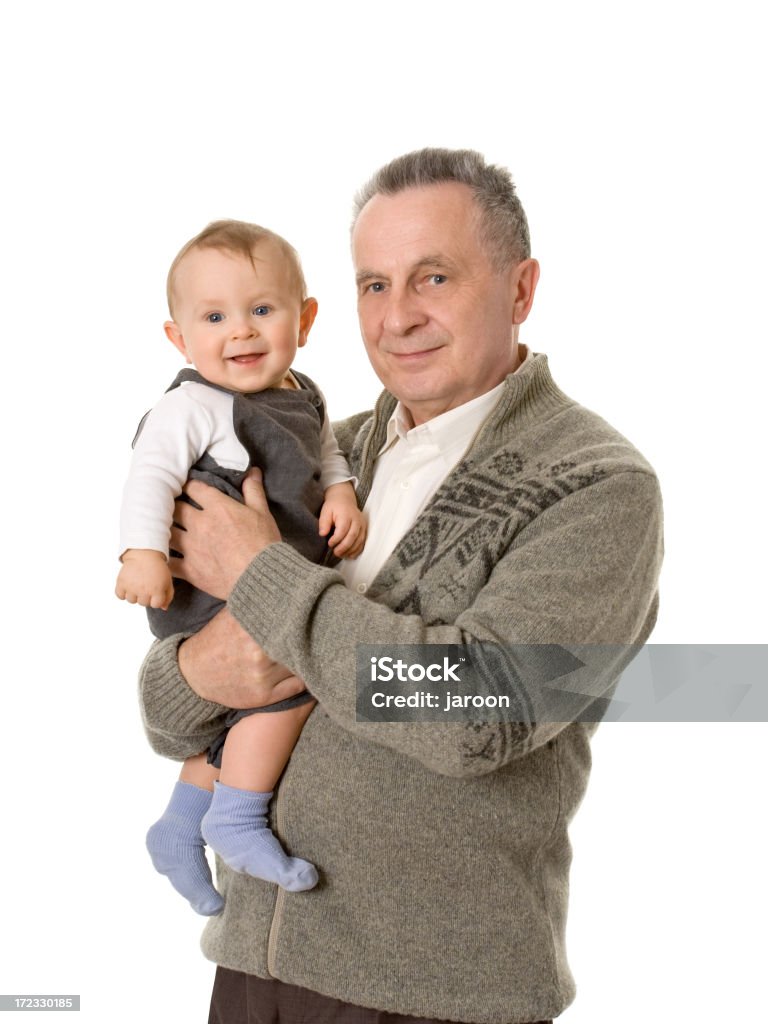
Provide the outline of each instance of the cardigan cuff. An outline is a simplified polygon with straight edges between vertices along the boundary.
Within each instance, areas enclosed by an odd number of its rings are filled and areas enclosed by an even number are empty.
[[[156,641],[150,649],[141,667],[139,679],[144,721],[148,727],[183,735],[193,732],[203,723],[225,714],[228,710],[225,706],[205,700],[195,693],[180,672],[178,664],[178,647],[190,634],[176,634],[163,640]]]
[[[330,582],[343,582],[338,572],[317,565],[309,561],[283,541],[269,546],[253,559],[236,583],[228,599],[228,609],[239,623],[254,640],[273,654],[275,639],[290,630],[296,615],[300,616],[302,632],[306,629],[306,614],[301,610],[310,608]]]

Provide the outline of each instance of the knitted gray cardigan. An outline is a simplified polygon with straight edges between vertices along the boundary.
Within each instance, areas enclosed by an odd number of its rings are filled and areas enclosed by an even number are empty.
[[[357,722],[355,711],[355,651],[358,643],[642,644],[655,623],[662,544],[662,503],[654,472],[638,451],[612,427],[562,393],[550,376],[545,355],[537,354],[506,380],[506,391],[470,448],[384,566],[365,597],[346,589],[337,571],[309,563],[286,544],[274,544],[253,560],[229,597],[229,610],[265,651],[301,676],[318,699],[272,803],[273,825],[288,851],[318,865],[321,883],[309,892],[292,894],[218,865],[218,882],[227,906],[204,930],[203,953],[223,966],[296,984],[352,1003],[405,1014],[495,1024],[536,1020],[559,1015],[575,996],[564,945],[570,852],[567,828],[587,786],[593,725],[585,723],[493,724]],[[178,759],[203,750],[218,732],[225,709],[196,697],[177,670],[178,637],[155,643],[143,667],[141,682],[146,729],[154,749]],[[373,412],[346,421],[336,432],[360,481],[360,500],[364,503],[395,399],[385,391]],[[618,663],[603,681],[607,691],[621,669]]]

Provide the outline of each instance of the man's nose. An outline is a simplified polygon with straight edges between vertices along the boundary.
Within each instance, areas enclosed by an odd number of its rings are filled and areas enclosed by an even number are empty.
[[[401,289],[391,288],[387,296],[383,325],[387,332],[396,335],[405,335],[415,327],[421,326],[427,322],[428,316],[420,304],[418,297],[411,289],[405,287]]]

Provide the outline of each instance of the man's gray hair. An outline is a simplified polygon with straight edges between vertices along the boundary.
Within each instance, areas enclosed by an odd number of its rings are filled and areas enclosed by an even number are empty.
[[[453,150],[442,148],[424,148],[398,157],[378,170],[355,196],[353,226],[364,206],[377,194],[392,195],[407,189],[449,182],[465,184],[470,188],[481,215],[479,226],[481,240],[492,263],[497,271],[505,270],[511,265],[530,257],[530,239],[527,219],[510,174],[506,168],[488,164],[479,152],[472,150]]]

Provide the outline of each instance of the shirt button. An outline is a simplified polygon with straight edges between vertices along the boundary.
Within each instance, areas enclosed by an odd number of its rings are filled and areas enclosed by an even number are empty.
[[[356,587],[357,592],[361,594],[364,594],[367,590],[367,585],[364,583],[358,583]]]
[[[409,488],[410,486],[410,482],[409,480],[405,480],[401,482],[401,489],[405,490]]]

